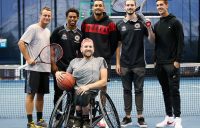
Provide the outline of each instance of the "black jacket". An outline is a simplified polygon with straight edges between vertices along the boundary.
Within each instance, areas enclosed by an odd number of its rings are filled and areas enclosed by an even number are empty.
[[[70,61],[76,57],[81,57],[80,46],[81,46],[82,36],[82,32],[77,28],[73,30],[69,30],[66,26],[67,25],[63,25],[59,27],[58,27],[53,31],[51,36],[50,38],[50,42],[52,43],[56,43],[60,45],[62,47],[63,51],[63,56],[57,63],[57,65],[60,69],[65,70],[65,68],[69,66]]]
[[[181,24],[176,18],[174,15],[170,14],[166,17],[163,17],[156,23],[154,27],[155,37],[155,62],[158,64],[165,64],[172,63],[175,61],[180,62],[182,58],[183,49],[184,45],[184,37],[183,28]]]
[[[94,15],[88,18],[83,21],[81,26],[81,30],[83,34],[83,38],[87,38],[85,37],[92,39],[94,42],[95,51],[94,54],[95,57],[103,57],[108,63],[116,50],[117,44],[117,32],[115,23],[111,20],[109,18],[105,13],[104,16],[100,21],[95,20]]]

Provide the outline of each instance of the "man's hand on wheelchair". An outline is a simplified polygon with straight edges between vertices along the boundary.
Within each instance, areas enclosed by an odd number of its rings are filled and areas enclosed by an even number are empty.
[[[76,90],[77,95],[83,95],[87,90],[88,92],[89,88],[87,85],[82,85],[84,86],[79,86]]]

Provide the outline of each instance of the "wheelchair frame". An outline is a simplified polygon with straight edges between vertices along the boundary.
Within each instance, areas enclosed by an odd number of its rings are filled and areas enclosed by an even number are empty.
[[[90,128],[94,128],[101,119],[104,118],[109,128],[120,128],[120,123],[118,114],[113,102],[110,97],[106,92],[100,90],[95,98],[91,98],[90,103],[90,110],[89,114],[90,122]],[[67,128],[68,123],[70,118],[70,111],[72,107],[73,103],[73,97],[71,92],[64,91],[63,95],[60,97],[55,106],[51,114],[51,116],[49,122],[49,128],[60,128],[63,126]],[[59,107],[60,109],[62,104],[62,110],[59,109]]]

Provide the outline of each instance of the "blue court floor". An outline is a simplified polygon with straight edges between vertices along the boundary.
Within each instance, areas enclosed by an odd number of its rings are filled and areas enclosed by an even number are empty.
[[[27,121],[25,113],[24,104],[25,95],[23,91],[24,89],[24,80],[10,81],[6,81],[0,80],[0,102],[1,106],[0,111],[0,128],[26,128]],[[200,93],[200,77],[186,77],[181,80],[181,86],[180,90],[181,94],[181,111],[183,128],[200,128],[200,99],[199,101]],[[157,80],[153,78],[146,78],[144,89],[144,113],[145,119],[148,125],[148,128],[155,128],[156,123],[162,121],[165,117],[161,117],[164,112],[164,104],[162,96],[161,88]],[[109,83],[107,91],[114,103],[120,118],[122,119],[125,114],[123,108],[123,91],[121,81],[116,80]],[[44,117],[50,118],[51,113],[53,108],[53,82],[51,81],[50,91],[51,93],[45,96]],[[136,123],[136,118],[132,118],[134,125],[127,128],[137,128]],[[133,105],[132,116],[135,117],[136,112],[135,107]]]
[[[0,127],[3,128],[26,128],[26,123],[27,123],[25,118],[20,118],[16,119],[0,119]],[[187,116],[182,117],[182,122],[183,128],[200,128],[200,116]],[[146,118],[146,122],[148,123],[148,128],[155,128],[155,124],[159,122],[164,118],[162,117],[152,117],[154,118],[150,117],[152,118]],[[136,123],[136,118],[133,118],[133,121],[134,125],[132,126],[126,127],[129,128],[137,128]]]

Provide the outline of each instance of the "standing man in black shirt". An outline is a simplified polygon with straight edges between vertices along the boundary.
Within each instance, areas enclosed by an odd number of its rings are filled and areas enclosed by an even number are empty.
[[[57,85],[57,82],[55,76],[55,72],[58,71],[66,71],[67,68],[71,60],[77,57],[81,57],[80,47],[81,45],[82,37],[82,33],[77,27],[77,22],[79,17],[79,13],[77,9],[73,8],[71,8],[66,11],[66,24],[56,28],[53,32],[50,39],[51,43],[58,43],[62,48],[64,53],[62,58],[55,64],[53,62],[52,67],[52,69],[54,81],[54,105],[55,105],[60,96],[64,93],[63,92]]]
[[[94,44],[95,51],[94,54],[95,57],[103,57],[106,61],[108,65],[108,82],[110,77],[111,62],[111,58],[115,52],[116,51],[117,43],[117,34],[116,25],[108,16],[105,12],[105,6],[103,0],[94,0],[93,7],[92,6],[93,14],[88,18],[87,18],[82,22],[81,29],[83,33],[83,37],[85,38],[89,38],[93,40]],[[105,126],[105,124],[101,123],[100,126]],[[103,89],[101,90],[106,90],[106,87]]]
[[[125,4],[125,8],[126,14],[125,18],[121,20],[117,23],[118,34],[119,40],[118,47],[116,53],[116,70],[117,74],[121,75],[122,82],[123,86],[123,91],[125,108],[124,108],[126,115],[123,119],[121,124],[123,128],[124,127],[130,125],[132,125],[131,115],[132,105],[132,82],[134,82],[135,101],[137,113],[138,122],[138,126],[141,127],[147,127],[147,125],[142,114],[143,112],[143,90],[145,71],[145,65],[144,44],[144,36],[147,36],[153,34],[153,32],[150,25],[147,27],[144,20],[139,15],[135,13],[136,7],[136,0],[126,0]],[[121,57],[120,55],[121,52]]]
[[[179,90],[180,78],[180,64],[183,51],[184,43],[184,36],[183,29],[181,24],[176,18],[176,17],[168,12],[168,0],[157,0],[156,2],[158,13],[159,13],[161,17],[159,21],[155,24],[154,28],[155,34],[155,71],[162,89],[164,99],[166,115],[165,120],[160,123],[157,124],[156,127],[164,127],[168,125],[172,125],[176,128],[182,128],[180,114],[181,114],[180,105],[180,94]]]

